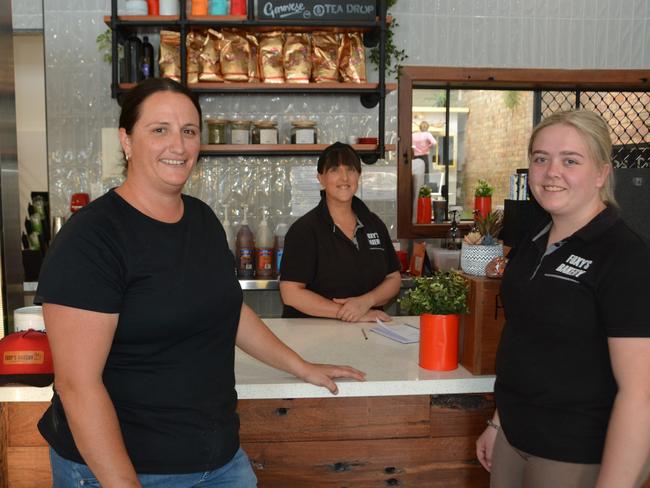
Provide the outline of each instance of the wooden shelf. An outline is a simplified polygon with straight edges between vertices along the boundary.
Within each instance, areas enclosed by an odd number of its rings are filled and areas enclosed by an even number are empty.
[[[193,90],[200,92],[220,93],[223,92],[248,92],[265,93],[274,92],[279,93],[283,92],[318,93],[335,93],[346,92],[356,94],[361,94],[376,91],[378,91],[379,83],[336,83],[332,82],[322,83],[278,83],[218,82],[201,82],[199,83],[189,83],[188,87]],[[128,91],[136,85],[132,83],[120,83],[118,86],[121,91]],[[386,93],[389,93],[397,89],[397,83],[385,83]]]
[[[349,26],[340,26],[341,21],[324,21],[320,24],[316,22],[311,25],[304,25],[296,26],[289,22],[265,20],[249,20],[246,15],[229,16],[214,16],[208,15],[204,16],[188,15],[184,22],[188,25],[199,25],[235,24],[241,27],[258,31],[276,30],[309,32],[315,30],[330,30],[335,32],[356,31],[368,31],[375,27],[366,22],[359,22],[359,26],[355,27],[352,21]],[[181,23],[179,15],[166,16],[138,15],[117,15],[117,21],[121,23],[132,23],[134,27],[142,25],[153,26],[157,24],[168,26],[172,23]],[[111,26],[111,16],[106,14],[103,18],[106,25]],[[392,17],[388,16],[385,22],[389,25],[392,21]],[[339,26],[332,25],[336,22]],[[378,17],[375,22],[379,22]]]
[[[316,155],[321,153],[329,144],[253,144],[248,145],[226,144],[208,144],[201,146],[200,150],[201,156],[242,156],[263,154],[279,156],[284,155],[290,156],[295,155]],[[372,153],[378,151],[378,146],[374,144],[354,144],[354,149],[360,153]],[[385,146],[385,151],[394,151],[396,146],[391,144]]]

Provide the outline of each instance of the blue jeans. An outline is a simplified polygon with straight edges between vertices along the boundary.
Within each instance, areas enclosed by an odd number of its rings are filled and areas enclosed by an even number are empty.
[[[212,471],[201,472],[186,474],[139,474],[138,478],[143,488],[214,488],[218,487],[227,488],[253,488],[257,486],[257,480],[246,453],[240,448],[232,459],[225,465]],[[100,487],[99,483],[88,467],[60,457],[54,450],[50,448],[50,458],[53,480],[53,488],[69,488],[82,487],[87,488]]]

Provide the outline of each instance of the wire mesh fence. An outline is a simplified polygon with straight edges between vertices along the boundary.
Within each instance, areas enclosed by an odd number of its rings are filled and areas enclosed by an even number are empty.
[[[650,168],[650,92],[598,91],[577,91],[543,91],[541,95],[541,119],[555,112],[575,108],[580,108],[593,111],[601,115],[609,125],[611,130],[613,149],[612,157],[615,168]]]

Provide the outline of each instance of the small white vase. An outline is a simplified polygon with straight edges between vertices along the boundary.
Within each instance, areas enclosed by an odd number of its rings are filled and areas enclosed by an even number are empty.
[[[463,243],[461,249],[460,264],[463,271],[468,274],[478,276],[485,276],[486,274],[485,270],[488,263],[494,258],[503,256],[503,248],[501,244],[493,245],[475,245]]]

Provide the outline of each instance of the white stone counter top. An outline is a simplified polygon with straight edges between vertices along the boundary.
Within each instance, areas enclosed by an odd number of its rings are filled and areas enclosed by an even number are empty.
[[[474,376],[462,367],[448,372],[427,371],[418,367],[418,344],[401,344],[369,331],[375,324],[349,324],[334,320],[322,319],[264,319],[275,334],[309,361],[320,363],[347,364],[367,373],[366,382],[338,380],[339,397],[478,393],[493,392],[494,376]],[[238,349],[235,362],[237,390],[240,399],[267,399],[332,397],[326,389],[307,384],[288,374],[269,367],[252,358]],[[0,387],[0,402],[19,401],[50,401],[52,393],[51,387],[42,388],[15,386]],[[395,317],[393,323],[404,322],[418,327],[419,317]],[[362,329],[366,332],[367,340],[363,336]]]

